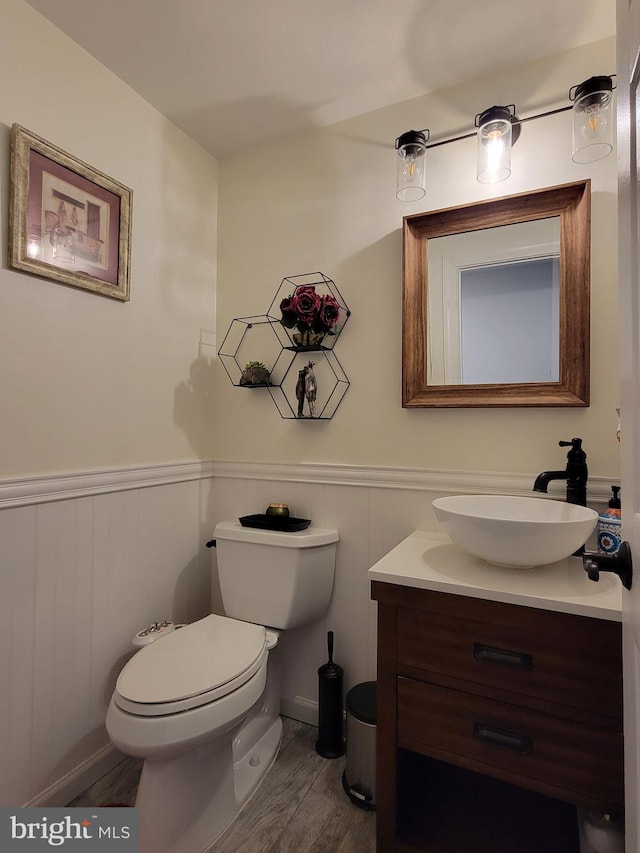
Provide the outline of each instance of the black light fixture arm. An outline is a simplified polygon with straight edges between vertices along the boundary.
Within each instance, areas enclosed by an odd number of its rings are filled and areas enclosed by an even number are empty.
[[[547,111],[523,118],[516,116],[513,117],[513,125],[519,125],[534,120],[573,110],[573,105],[566,106]],[[473,138],[477,136],[477,129],[467,133],[428,143],[425,147],[429,149],[455,142],[469,138]]]

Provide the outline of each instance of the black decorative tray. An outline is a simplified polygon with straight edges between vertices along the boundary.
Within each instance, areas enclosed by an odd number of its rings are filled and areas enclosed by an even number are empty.
[[[239,518],[240,524],[245,527],[249,527],[270,530],[285,532],[295,532],[303,530],[310,526],[312,520],[298,518],[287,516],[274,516],[263,514],[253,514]]]

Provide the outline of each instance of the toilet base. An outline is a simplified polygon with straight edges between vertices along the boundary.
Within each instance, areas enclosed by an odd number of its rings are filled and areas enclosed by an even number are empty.
[[[156,760],[145,759],[136,802],[139,811],[140,831],[140,853],[205,853],[230,825],[258,787],[277,757],[282,735],[282,721],[279,715],[279,682],[277,661],[270,657],[266,689],[238,729],[172,758]]]
[[[282,738],[283,725],[280,717],[270,723],[270,725],[248,751],[234,762],[233,766],[235,797],[240,809],[247,802],[273,764],[277,756]]]

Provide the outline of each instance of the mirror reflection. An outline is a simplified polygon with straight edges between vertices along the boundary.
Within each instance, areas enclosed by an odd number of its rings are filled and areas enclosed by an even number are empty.
[[[429,241],[428,262],[428,304],[426,320],[428,324],[427,383],[431,385],[555,382],[559,381],[559,286],[560,218],[555,217],[435,238]]]

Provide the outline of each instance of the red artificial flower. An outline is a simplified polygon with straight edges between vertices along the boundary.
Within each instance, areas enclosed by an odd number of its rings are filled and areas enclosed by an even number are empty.
[[[280,304],[280,308],[282,315],[281,323],[287,328],[297,328],[301,333],[312,330],[317,333],[330,332],[336,325],[339,319],[340,305],[332,294],[319,295],[316,291],[315,285],[299,285],[289,297],[283,298]]]
[[[339,304],[335,298],[331,294],[327,294],[322,297],[321,304],[317,319],[317,322],[321,330],[329,331],[337,324],[339,317]]]

